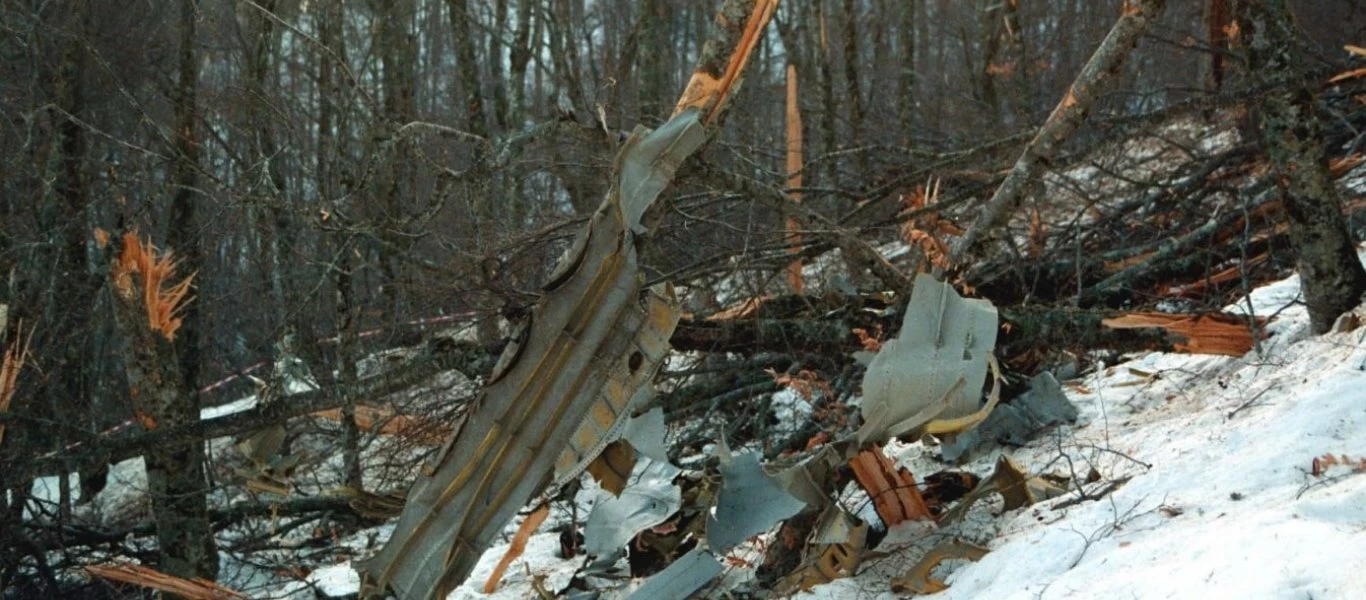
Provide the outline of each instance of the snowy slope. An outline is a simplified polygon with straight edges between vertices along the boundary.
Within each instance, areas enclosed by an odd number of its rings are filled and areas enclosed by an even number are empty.
[[[1115,492],[1098,500],[1075,503],[1075,494],[994,518],[999,506],[980,510],[992,524],[983,532],[980,519],[952,533],[974,539],[992,550],[980,563],[962,565],[945,579],[951,589],[931,597],[948,599],[1129,598],[1366,598],[1366,475],[1339,466],[1317,478],[1308,473],[1314,457],[1328,453],[1366,456],[1366,330],[1309,337],[1304,307],[1291,304],[1299,293],[1297,276],[1254,291],[1251,304],[1258,315],[1280,312],[1260,356],[1255,351],[1240,359],[1152,353],[1068,383],[1064,388],[1083,413],[1078,426],[1054,432],[1025,448],[1004,451],[1032,470],[1085,474],[1093,466],[1107,479],[1133,477]],[[889,578],[903,574],[921,555],[913,549],[870,560],[856,577],[820,586],[805,598],[890,597]],[[932,472],[922,447],[899,448],[917,475]],[[997,451],[968,464],[969,469],[986,476]],[[888,540],[917,538],[916,532],[894,532]]]

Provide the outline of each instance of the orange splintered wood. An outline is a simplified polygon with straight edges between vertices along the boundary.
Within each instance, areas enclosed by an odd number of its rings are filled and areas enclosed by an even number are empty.
[[[524,553],[527,541],[534,531],[546,520],[549,511],[548,504],[543,504],[529,515],[519,528],[506,552],[490,575],[483,588],[483,593],[491,594],[495,591],[504,573],[513,561]]]
[[[1355,153],[1330,160],[1329,166],[1330,176],[1338,178],[1343,176],[1366,160],[1366,156],[1361,153]]]
[[[792,190],[789,195],[793,202],[800,203],[802,199],[801,191],[797,191],[802,185],[803,140],[802,135],[802,124],[798,100],[798,78],[795,65],[787,64],[786,143],[786,168],[788,173],[787,186]],[[790,286],[797,295],[804,294],[804,282],[802,272],[802,262],[799,256],[789,264],[787,277]],[[797,221],[789,216],[786,221],[787,235],[786,241],[789,246],[789,253],[800,254],[801,235]]]
[[[752,317],[762,306],[766,302],[775,298],[771,295],[765,295],[763,296],[751,297],[731,307],[725,309],[707,317],[706,320],[713,321],[741,319]]]
[[[1328,80],[1328,83],[1332,84],[1361,77],[1366,77],[1366,67],[1345,71],[1336,75]]]
[[[880,518],[889,527],[908,520],[932,520],[933,516],[916,486],[914,477],[907,469],[898,469],[880,448],[872,447],[861,452],[850,461],[850,465],[858,482],[869,495]]]
[[[123,248],[114,265],[113,279],[117,293],[130,300],[135,293],[133,274],[141,274],[141,292],[150,330],[160,333],[169,341],[174,341],[175,333],[182,324],[184,310],[191,300],[188,294],[194,274],[189,275],[176,284],[165,287],[170,278],[174,275],[177,264],[169,250],[159,254],[150,241],[142,244],[134,232],[123,235]]]
[[[362,405],[355,405],[354,420],[358,428],[365,431],[404,438],[415,442],[432,446],[440,446],[450,434],[451,430],[449,426],[431,424],[424,419],[407,415],[395,414],[393,410]],[[311,414],[317,417],[337,421],[342,420],[341,409],[330,409]]]
[[[242,600],[248,596],[204,579],[186,579],[166,574],[144,566],[130,563],[108,563],[106,564],[85,566],[84,570],[89,574],[107,580],[133,584],[194,600]]]
[[[1256,346],[1246,317],[1221,313],[1199,314],[1175,314],[1143,312],[1127,313],[1115,318],[1102,320],[1102,325],[1114,329],[1159,328],[1186,338],[1187,342],[1172,345],[1177,352],[1242,356]],[[1256,323],[1258,332],[1262,330],[1268,319],[1258,316]]]
[[[1208,286],[1221,284],[1240,280],[1244,270],[1265,263],[1269,258],[1268,254],[1264,253],[1250,259],[1241,265],[1235,265],[1204,278],[1185,285],[1170,286],[1168,293],[1180,296],[1189,297],[1204,291]]]
[[[0,413],[7,412],[16,389],[18,375],[29,355],[29,347],[32,337],[32,330],[26,340],[23,336],[22,322],[16,328],[16,333],[15,337],[0,359]],[[5,313],[4,307],[0,304],[0,341],[3,341],[3,336]],[[6,426],[0,422],[0,444],[4,440]]]
[[[704,54],[709,50],[714,52],[730,50],[727,65],[720,73],[709,72],[706,64],[694,72],[674,111],[675,116],[689,108],[698,108],[702,114],[702,123],[709,127],[721,113],[729,97],[733,92],[751,52],[756,45],[778,5],[778,0],[754,0],[752,8],[732,48],[704,48]],[[737,24],[725,21],[727,16],[724,8],[717,16],[718,24],[727,29],[734,29]]]

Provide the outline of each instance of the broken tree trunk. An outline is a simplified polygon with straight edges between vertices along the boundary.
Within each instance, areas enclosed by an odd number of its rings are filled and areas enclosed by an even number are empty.
[[[442,372],[456,370],[473,377],[487,372],[493,358],[483,348],[438,338],[423,346],[401,364],[382,373],[351,383],[340,383],[326,388],[287,396],[274,403],[210,419],[196,420],[178,425],[163,423],[158,428],[138,434],[121,436],[105,435],[93,438],[63,451],[4,465],[5,472],[14,478],[41,476],[56,473],[73,464],[78,466],[102,459],[114,463],[162,448],[187,444],[240,433],[308,414],[337,408],[350,403],[375,402],[390,394],[413,388]],[[18,416],[0,414],[0,423],[23,422]]]
[[[374,596],[390,590],[403,599],[443,598],[466,578],[492,540],[517,510],[548,486],[574,477],[618,432],[620,422],[663,360],[679,314],[671,285],[644,288],[637,256],[661,214],[650,207],[671,181],[679,165],[707,139],[707,128],[715,126],[737,84],[746,61],[776,7],[776,0],[727,0],[716,19],[717,33],[702,49],[699,64],[670,121],[651,133],[639,127],[619,153],[607,198],[550,279],[518,339],[505,350],[482,395],[441,453],[426,468],[408,495],[403,514],[390,540],[375,557],[361,565],[363,594]],[[576,453],[570,472],[556,472],[564,450]],[[604,407],[610,413],[607,424],[597,417]]]
[[[1338,316],[1358,306],[1366,289],[1366,273],[1358,258],[1328,166],[1323,125],[1314,96],[1301,77],[1302,71],[1297,30],[1290,10],[1285,0],[1269,0],[1262,2],[1237,1],[1238,45],[1245,49],[1249,77],[1264,77],[1276,86],[1249,107],[1259,120],[1261,139],[1272,162],[1285,211],[1291,220],[1290,236],[1297,253],[1297,269],[1303,280],[1303,294],[1314,332],[1326,332]]]
[[[798,99],[798,78],[796,65],[789,63],[787,67],[786,128],[786,162],[788,194],[793,203],[801,203],[802,195],[799,189],[802,185],[802,124]],[[801,236],[799,222],[790,215],[786,218],[787,241],[789,245],[789,253],[798,254],[789,265],[787,277],[790,288],[797,294],[804,294],[803,266],[800,256]]]
[[[146,430],[190,424],[199,420],[198,405],[185,395],[194,392],[183,384],[183,376],[174,341],[188,297],[189,277],[172,286],[168,283],[176,265],[167,254],[158,254],[150,244],[142,244],[134,234],[126,234],[112,273],[116,302],[116,321],[129,345],[124,364],[135,413]],[[216,577],[218,557],[207,504],[208,489],[202,440],[187,440],[182,443],[162,446],[146,454],[148,489],[157,534],[162,572],[182,578]]]
[[[1030,186],[1049,164],[1065,142],[1084,122],[1090,110],[1107,86],[1115,80],[1125,60],[1149,25],[1164,9],[1166,0],[1124,0],[1121,16],[1084,67],[1064,97],[1022,153],[1004,182],[1000,185],[977,219],[955,246],[950,257],[950,263],[956,267],[964,266],[978,256],[991,232],[1006,223],[1019,206]]]

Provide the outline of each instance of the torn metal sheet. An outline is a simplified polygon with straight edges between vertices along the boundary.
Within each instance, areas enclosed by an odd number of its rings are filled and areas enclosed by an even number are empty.
[[[774,590],[781,595],[789,595],[801,591],[808,591],[815,586],[854,574],[863,558],[869,526],[841,508],[833,505],[826,508],[812,532],[802,564],[799,568],[779,581]]]
[[[617,497],[605,491],[599,493],[587,521],[584,531],[585,550],[591,555],[604,556],[620,551],[638,532],[662,524],[682,507],[681,489],[672,482],[680,470],[667,463],[647,459],[639,463],[630,485]]]
[[[680,315],[672,287],[644,288],[636,249],[644,215],[680,163],[707,138],[696,111],[685,111],[652,132],[638,128],[618,155],[619,175],[601,208],[590,219],[580,254],[570,255],[532,311],[528,333],[472,408],[463,425],[413,485],[393,536],[375,557],[360,564],[364,596],[376,596],[390,590],[403,600],[443,598],[466,578],[492,540],[513,515],[551,482],[556,461],[573,439],[576,449],[591,451],[601,440],[578,437],[586,420],[601,423],[590,413],[604,402],[613,407],[623,407],[650,378],[669,350],[668,342]],[[626,412],[612,409],[617,418]]]
[[[629,397],[610,387],[600,400],[596,403],[571,437],[569,444],[557,459],[553,485],[560,486],[577,477],[612,443],[620,439],[631,409],[644,404],[653,396],[653,388],[649,385],[644,385]],[[659,363],[654,363],[646,381],[652,380]],[[631,471],[628,464],[626,470]]]
[[[723,554],[750,537],[768,530],[780,522],[804,510],[806,504],[783,489],[782,485],[764,471],[755,453],[747,452],[722,461],[720,467],[723,480],[714,512],[707,524],[707,543],[710,548]]]
[[[1001,404],[976,428],[962,433],[954,439],[945,441],[941,446],[941,453],[944,460],[954,462],[965,459],[972,450],[988,442],[995,442],[1017,445],[1025,444],[1032,434],[1051,425],[1076,422],[1079,410],[1067,398],[1061,386],[1052,374],[1045,371],[1031,379],[1028,391],[1006,404]]]
[[[705,586],[721,574],[722,566],[711,551],[698,547],[688,552],[662,571],[651,577],[630,596],[630,600],[685,600]]]
[[[665,443],[666,425],[663,407],[656,407],[640,415],[629,419],[623,429],[622,438],[631,444],[633,448],[642,455],[653,460],[667,463],[669,461],[667,445]]]
[[[937,419],[956,419],[977,413],[990,357],[995,345],[998,323],[996,309],[987,300],[962,298],[953,288],[924,273],[917,277],[898,338],[886,342],[868,367],[863,383],[862,426],[857,434],[860,444],[912,431]]]
[[[999,458],[992,476],[983,481],[940,518],[939,523],[941,527],[962,520],[974,504],[994,493],[999,493],[1003,498],[1005,511],[1009,511],[1061,496],[1067,493],[1067,489],[1044,476],[1029,476],[1028,472],[1011,458],[1003,455]]]
[[[799,463],[777,473],[775,477],[787,492],[805,504],[808,509],[818,509],[831,502],[831,492],[824,487],[825,483],[834,480],[830,473],[845,464],[845,460],[833,445],[825,445]]]
[[[990,550],[956,538],[935,546],[915,565],[904,576],[892,578],[891,585],[893,592],[921,595],[933,594],[948,589],[946,584],[932,576],[934,569],[945,560],[956,559],[968,560],[976,562],[985,556]]]

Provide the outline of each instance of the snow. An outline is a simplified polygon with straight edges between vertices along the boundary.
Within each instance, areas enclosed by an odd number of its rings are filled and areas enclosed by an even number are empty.
[[[981,562],[950,561],[935,572],[951,586],[932,598],[967,599],[1240,597],[1244,598],[1356,598],[1366,581],[1366,476],[1339,466],[1316,478],[1308,472],[1314,458],[1330,452],[1359,458],[1366,449],[1366,337],[1366,329],[1311,337],[1296,276],[1262,287],[1226,310],[1274,317],[1261,350],[1240,358],[1148,353],[1068,381],[1063,387],[1083,414],[1077,425],[1053,430],[1026,447],[982,452],[962,468],[986,476],[1001,451],[1035,472],[1084,475],[1094,468],[1103,479],[1085,487],[1093,495],[1116,479],[1128,482],[1098,499],[1079,501],[1076,493],[1002,515],[999,501],[978,503],[963,523],[941,530],[920,522],[895,527],[854,577],[823,584],[798,598],[894,598],[888,581],[903,574],[934,544],[955,535],[992,550]],[[495,593],[483,595],[482,588],[518,523],[514,521],[449,600],[534,598],[536,581],[549,590],[561,589],[584,560],[558,558],[558,530],[569,521],[561,508],[530,540],[525,554],[512,563]],[[318,569],[291,586],[292,597],[307,598],[314,588],[335,596],[355,592],[359,582],[348,561]],[[920,476],[945,468],[924,445],[891,443],[888,452]],[[772,408],[796,419],[810,408],[799,397],[775,393]],[[731,565],[719,589],[752,587],[753,569]],[[866,497],[845,492],[845,506],[872,518]],[[581,519],[593,489],[580,491]],[[734,562],[755,564],[762,559],[757,551]]]
[[[959,468],[986,476],[1002,452],[1033,472],[1082,477],[1094,469],[1102,479],[1084,487],[1092,495],[1119,481],[1125,483],[1098,498],[1082,500],[1075,493],[1002,515],[999,499],[979,503],[961,524],[942,529],[911,522],[894,528],[853,577],[818,586],[801,598],[892,598],[889,579],[903,575],[931,546],[954,535],[991,549],[977,564],[951,560],[935,572],[951,587],[931,597],[943,599],[1160,598],[1357,598],[1366,584],[1366,474],[1337,466],[1316,477],[1309,472],[1314,458],[1329,453],[1361,459],[1366,451],[1366,329],[1311,336],[1297,275],[1264,286],[1224,310],[1273,318],[1260,349],[1240,358],[1156,353],[1139,354],[1065,382],[1063,388],[1082,413],[1077,425],[1052,429],[1025,447],[987,450]],[[356,593],[360,581],[351,563],[374,552],[393,529],[391,524],[354,532],[333,541],[324,558],[311,560],[288,548],[307,528],[271,538],[283,546],[269,560],[302,567],[294,580],[257,566],[259,556],[223,555],[223,583],[258,597],[299,599]],[[484,582],[504,553],[520,519],[514,520],[449,600],[534,598],[536,584],[553,591],[564,588],[584,558],[559,558],[559,532],[571,522],[568,508],[557,502],[549,519],[529,541],[525,553],[511,564],[494,594],[482,594]],[[105,491],[75,508],[75,518],[116,530],[146,520],[146,473],[140,458],[113,465]],[[920,477],[945,468],[931,447],[892,441],[887,452]],[[764,535],[734,552],[720,589],[753,587],[753,569],[735,565],[758,564]],[[809,417],[812,406],[792,391],[773,393],[770,407],[786,423]],[[58,478],[44,477],[34,482],[35,505],[50,509],[57,500]],[[205,419],[251,409],[258,400],[252,396],[202,411]],[[846,490],[844,505],[870,520],[875,518],[865,496]],[[333,486],[339,460],[326,460],[310,490]],[[588,515],[596,488],[590,484],[576,498],[578,521]],[[434,388],[460,392],[469,382],[443,380]],[[220,541],[240,539],[245,533],[231,529]],[[234,499],[215,492],[216,505]],[[217,439],[210,447],[218,451],[229,442]]]
[[[928,534],[917,524],[896,528],[879,549],[897,548],[889,557],[867,561],[857,576],[817,587],[804,598],[892,597],[888,578],[905,573],[927,545],[952,533],[991,548],[978,564],[962,564],[944,579],[951,588],[931,597],[944,599],[1133,598],[1218,597],[1243,598],[1358,598],[1366,582],[1366,476],[1342,467],[1316,478],[1308,472],[1314,458],[1330,452],[1360,458],[1366,448],[1366,329],[1310,338],[1297,276],[1260,288],[1230,309],[1277,316],[1262,350],[1240,358],[1150,353],[1070,381],[1064,388],[1083,413],[1077,427],[1057,430],[1025,448],[1003,450],[1034,472],[1069,473],[1069,462],[1081,476],[1094,467],[1107,480],[1129,477],[1128,482],[1104,498],[1077,503],[1075,494],[995,517],[1000,506],[976,508],[966,524]],[[941,468],[920,444],[890,448],[920,476]],[[964,467],[986,476],[998,452],[989,452]]]

